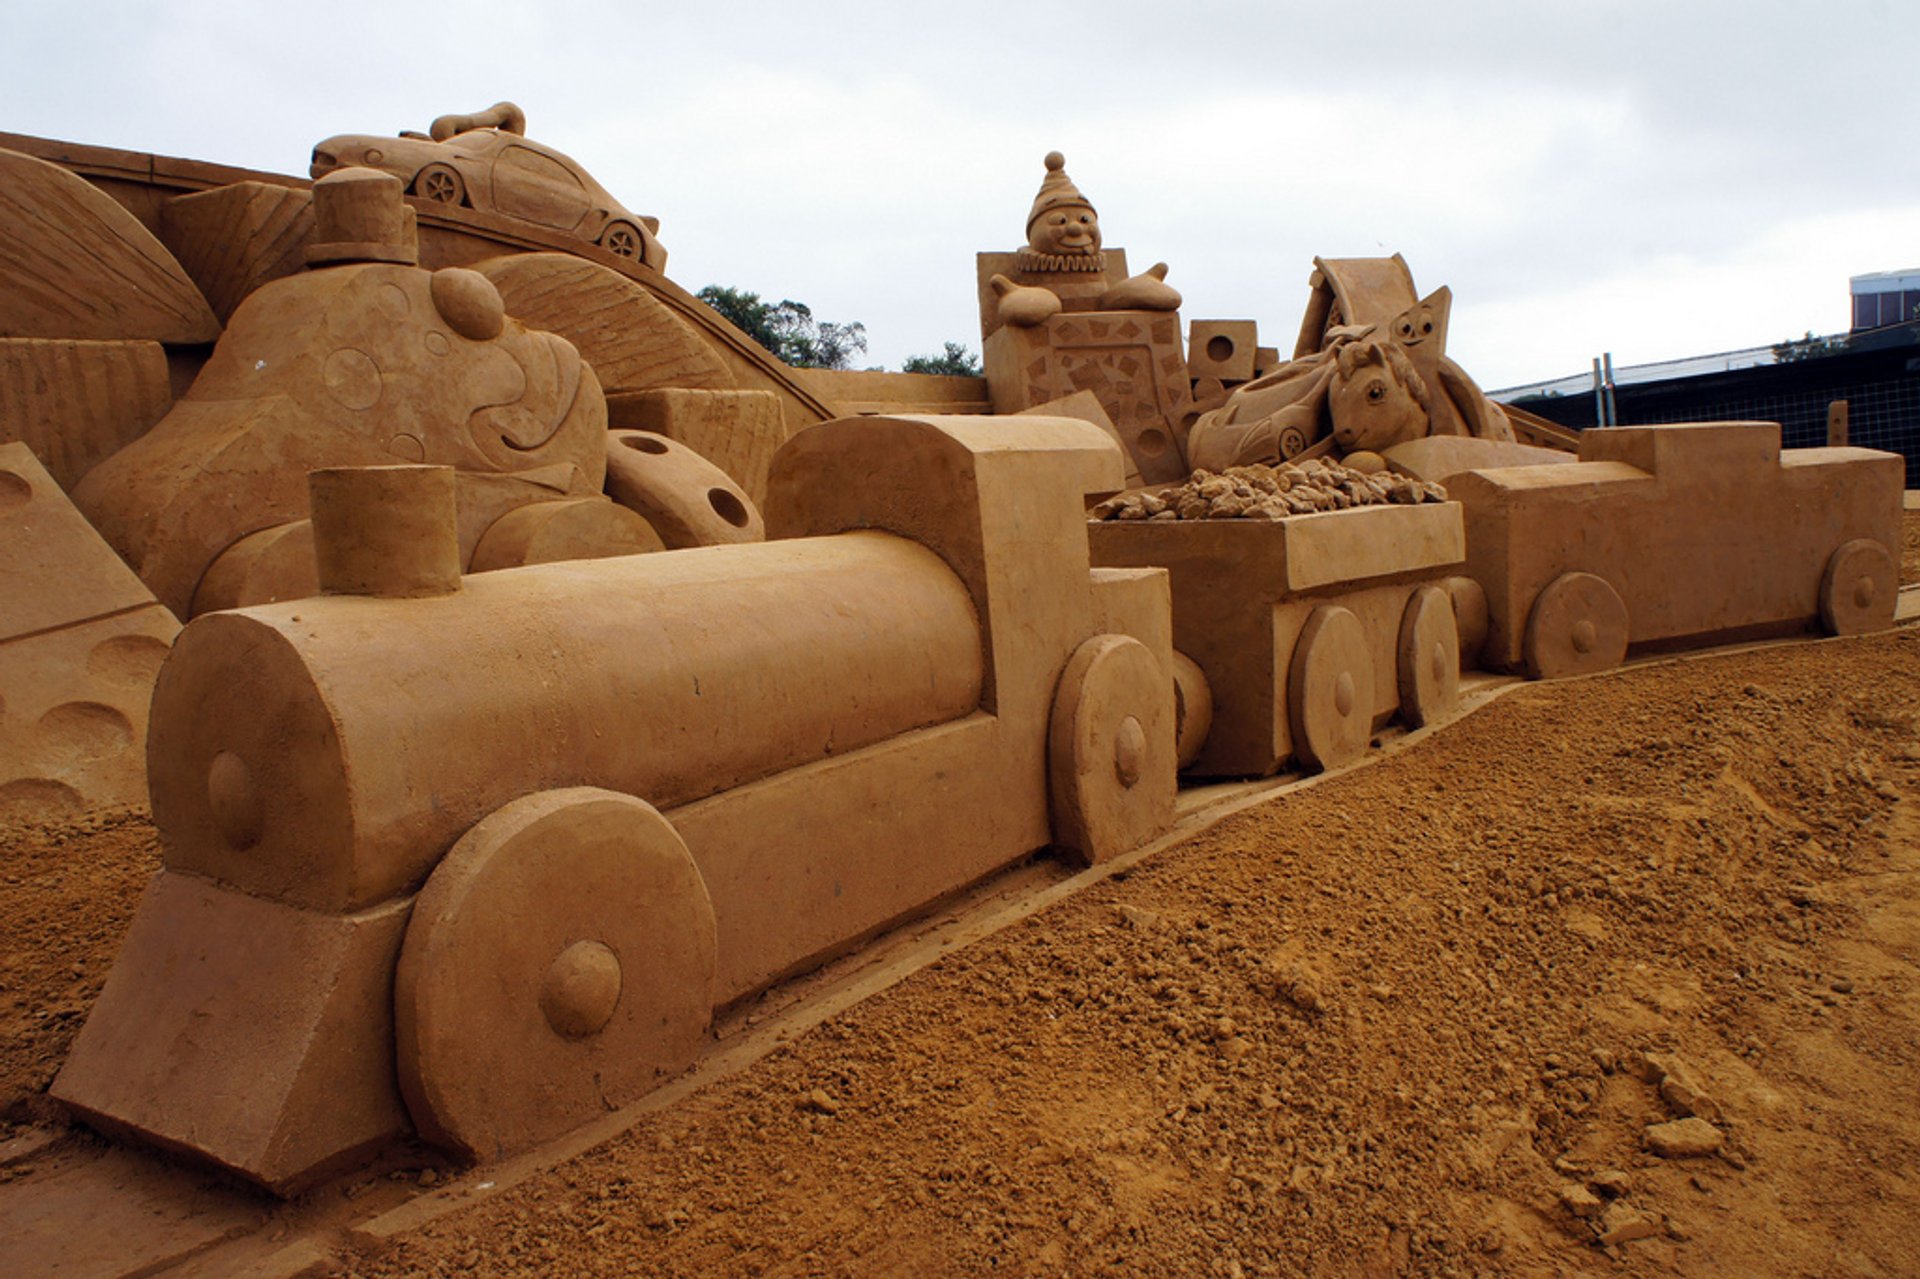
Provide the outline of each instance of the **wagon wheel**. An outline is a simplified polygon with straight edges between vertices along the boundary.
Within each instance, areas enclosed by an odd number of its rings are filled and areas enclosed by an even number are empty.
[[[1352,611],[1336,605],[1322,605],[1310,616],[1295,647],[1288,678],[1288,704],[1295,756],[1303,765],[1315,769],[1328,769],[1349,762],[1363,753],[1371,737],[1375,695],[1373,667],[1364,626]]]
[[[1172,825],[1176,784],[1174,685],[1149,648],[1131,637],[1107,633],[1085,641],[1072,655],[1062,675],[1052,704],[1048,750],[1054,843],[1084,864],[1096,864],[1151,840]]]
[[[465,184],[458,172],[448,165],[435,163],[423,167],[416,176],[413,183],[413,193],[432,202],[453,206],[461,205],[466,202]]]
[[[473,1158],[495,1158],[549,1139],[651,1089],[690,1063],[710,1021],[716,928],[705,885],[683,842],[663,816],[643,801],[604,790],[578,788],[539,793],[513,801],[474,826],[443,859],[416,900],[395,975],[395,1024],[399,1083],[416,1126],[426,1139]]]
[[[1586,572],[1561,573],[1539,593],[1529,617],[1522,644],[1526,673],[1533,678],[1555,678],[1593,673],[1613,668],[1623,661],[1628,643],[1628,610],[1616,590],[1604,579]]]
[[[1460,682],[1459,629],[1452,601],[1446,588],[1426,585],[1412,593],[1402,619],[1396,655],[1401,716],[1410,728],[1422,728],[1452,713],[1458,702]]]
[[[624,220],[617,220],[609,223],[602,233],[599,244],[615,255],[638,262],[643,261],[645,254],[645,241],[638,227]]]
[[[1822,577],[1819,598],[1820,617],[1829,634],[1852,635],[1882,629],[1892,624],[1896,610],[1898,586],[1896,570],[1890,553],[1880,542],[1870,539],[1855,539],[1844,544],[1831,555]]]

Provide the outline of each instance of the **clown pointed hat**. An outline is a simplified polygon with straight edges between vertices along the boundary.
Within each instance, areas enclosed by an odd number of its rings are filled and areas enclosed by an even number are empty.
[[[1041,216],[1053,208],[1063,206],[1084,206],[1090,210],[1094,207],[1064,172],[1064,155],[1055,150],[1047,154],[1044,160],[1047,171],[1032,206],[1026,225],[1028,232]]]

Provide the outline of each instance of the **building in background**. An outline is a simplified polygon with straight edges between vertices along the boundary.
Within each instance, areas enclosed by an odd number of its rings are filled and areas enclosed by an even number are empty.
[[[1851,332],[1855,333],[1920,320],[1920,268],[1901,271],[1878,272],[1851,277],[1850,288],[1852,307]]]
[[[1785,448],[1810,447],[1828,443],[1828,408],[1836,399],[1848,402],[1848,443],[1900,453],[1906,458],[1908,489],[1920,488],[1920,269],[1852,276],[1853,327],[1850,333],[1790,340],[1769,346],[1613,369],[1613,424],[1630,425],[1725,420],[1779,421]],[[1575,430],[1600,425],[1603,408],[1592,374],[1579,375],[1492,391],[1491,397]]]

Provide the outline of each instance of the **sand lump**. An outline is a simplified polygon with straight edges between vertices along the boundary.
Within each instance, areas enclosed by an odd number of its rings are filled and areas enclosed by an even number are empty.
[[[1218,473],[1199,468],[1182,484],[1135,490],[1108,499],[1091,508],[1090,519],[1101,520],[1283,519],[1293,516],[1372,505],[1446,501],[1446,491],[1439,485],[1384,471],[1368,473],[1318,459],[1274,467],[1259,464],[1230,467]]]

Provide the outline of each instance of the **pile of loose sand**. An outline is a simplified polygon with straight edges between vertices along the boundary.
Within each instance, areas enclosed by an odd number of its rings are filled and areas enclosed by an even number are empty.
[[[1716,656],[1520,690],[1383,762],[1253,810],[927,970],[587,1155],[366,1256],[345,1248],[333,1273],[916,1275],[1879,1275],[1920,1273],[1920,1114],[1920,630]],[[0,875],[0,1096],[12,1121],[45,1114],[44,1090],[98,987],[157,854],[150,826],[128,817],[77,829],[8,832]],[[1676,1135],[1718,1147],[1711,1155],[1659,1154]]]

